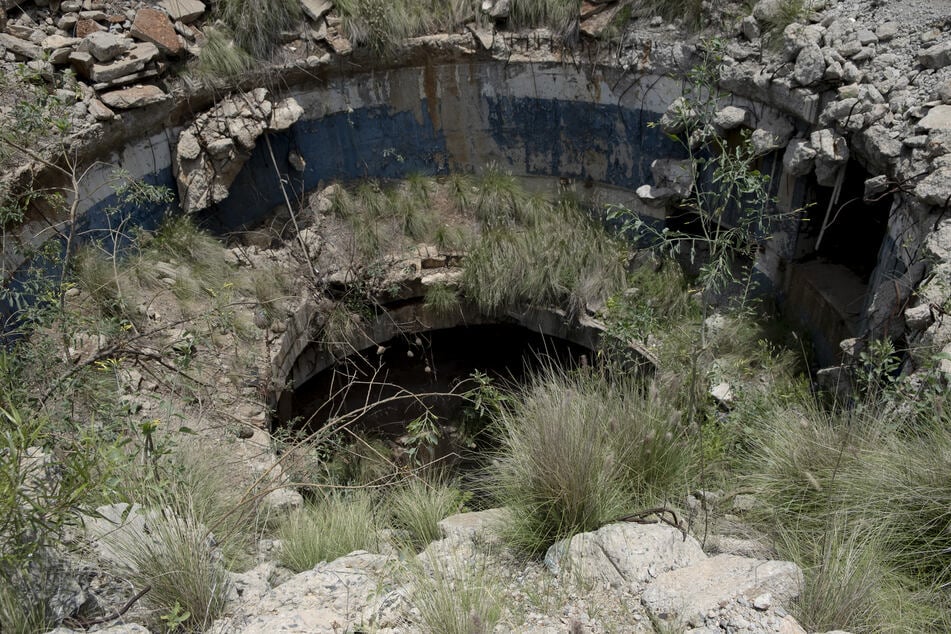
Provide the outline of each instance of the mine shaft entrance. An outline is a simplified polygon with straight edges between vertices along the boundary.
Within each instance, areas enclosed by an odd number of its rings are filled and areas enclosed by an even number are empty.
[[[815,185],[811,187],[811,202],[800,225],[795,258],[790,270],[787,294],[788,304],[797,320],[809,325],[820,361],[824,363],[836,363],[839,356],[838,342],[859,334],[870,284],[877,266],[893,200],[890,193],[869,200],[864,198],[864,182],[870,176],[856,161],[850,161],[846,167],[839,196],[833,202],[834,188]]]
[[[290,418],[277,424],[310,434],[324,429],[383,440],[398,458],[413,440],[411,424],[425,418],[438,435],[438,443],[432,443],[430,459],[457,461],[459,455],[480,445],[471,421],[473,404],[464,394],[491,380],[495,386],[517,385],[532,372],[548,366],[570,369],[592,362],[592,351],[586,347],[561,339],[540,334],[517,324],[491,324],[463,326],[398,336],[377,346],[354,353],[318,374],[294,391]]]

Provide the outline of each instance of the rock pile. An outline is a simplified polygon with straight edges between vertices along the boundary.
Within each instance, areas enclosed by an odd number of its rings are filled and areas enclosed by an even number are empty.
[[[182,209],[187,213],[192,213],[226,198],[231,185],[256,145],[258,137],[265,132],[281,131],[291,127],[301,116],[304,111],[292,97],[275,103],[269,99],[269,92],[262,87],[251,92],[227,97],[210,110],[202,114],[187,128],[180,133],[173,164],[178,181]]]

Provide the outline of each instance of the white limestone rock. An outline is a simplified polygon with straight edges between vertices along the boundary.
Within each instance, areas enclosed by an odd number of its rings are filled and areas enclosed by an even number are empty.
[[[169,16],[174,21],[179,21],[186,24],[193,22],[203,15],[207,9],[205,3],[199,0],[161,0],[158,4]]]
[[[563,540],[550,547],[545,557],[545,564],[555,575],[568,574],[574,579],[607,584],[612,587],[629,587],[645,583],[663,573],[701,562],[707,558],[697,540],[666,524],[644,524],[621,522],[603,527],[597,531],[575,535],[569,540]]]
[[[816,83],[823,78],[826,68],[826,64],[824,56],[818,45],[814,43],[807,43],[799,52],[795,64],[793,72],[793,76],[800,85],[806,86],[810,86]]]
[[[381,592],[387,569],[394,562],[392,557],[357,551],[333,561],[319,564],[312,569],[293,576],[288,580],[260,595],[261,585],[259,579],[247,578],[247,598],[234,606],[230,615],[213,623],[207,631],[211,634],[270,634],[293,631],[315,634],[338,634],[342,631],[353,631],[359,628],[376,627],[383,619],[393,598],[387,593]]]
[[[706,626],[709,614],[718,614],[725,606],[735,605],[755,609],[750,603],[765,593],[771,594],[770,608],[775,602],[788,607],[799,594],[803,583],[803,573],[795,563],[783,561],[766,561],[731,555],[718,555],[694,564],[662,574],[647,587],[642,596],[642,602],[655,622],[702,628]],[[765,632],[781,632],[780,617],[773,628],[754,630]],[[748,610],[743,616],[750,619]]]
[[[794,139],[787,146],[783,159],[784,170],[792,176],[801,177],[810,173],[814,167],[816,151],[806,139]]]
[[[951,65],[951,39],[930,47],[920,52],[918,58],[919,64],[925,68],[934,69],[940,69],[945,67]]]
[[[719,130],[724,131],[732,130],[741,127],[752,127],[752,115],[750,111],[744,108],[733,106],[726,106],[718,111],[714,117],[714,124]]]

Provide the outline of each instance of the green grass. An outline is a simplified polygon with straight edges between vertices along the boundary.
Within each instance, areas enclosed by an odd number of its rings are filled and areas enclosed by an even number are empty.
[[[540,553],[558,539],[596,529],[628,512],[678,498],[686,489],[695,472],[696,454],[677,417],[654,395],[623,379],[613,383],[594,373],[567,374],[552,369],[533,378],[516,398],[514,407],[500,410],[497,423],[501,446],[487,475],[497,501],[512,511],[513,520],[506,532],[513,545],[530,553]]]
[[[602,302],[623,287],[625,274],[620,245],[596,222],[586,217],[583,211],[568,203],[542,205],[535,197],[513,205],[516,209],[503,210],[495,204],[484,209],[495,209],[479,243],[475,245],[467,258],[462,283],[464,294],[475,302],[482,311],[489,314],[521,305],[556,306],[567,308],[571,314],[581,314],[587,305]],[[501,205],[512,198],[506,193],[499,195],[499,188],[493,186],[493,193],[484,195],[482,200],[499,199]],[[529,222],[528,226],[516,223]]]
[[[429,287],[426,291],[424,303],[424,307],[431,312],[440,316],[447,316],[460,311],[461,307],[460,301],[457,289],[453,286],[443,283],[437,283]]]
[[[261,60],[267,60],[281,40],[280,32],[299,28],[302,16],[301,5],[295,0],[218,0],[217,11],[219,19],[227,25],[233,34],[235,43],[254,58]]]
[[[348,494],[330,494],[315,503],[310,503],[290,516],[277,532],[281,543],[280,561],[283,565],[296,572],[307,570],[324,561],[329,561],[357,550],[377,551],[380,543],[380,531],[382,527],[376,499],[361,489]]]
[[[806,571],[806,589],[796,613],[810,629],[846,629],[856,632],[944,632],[949,626],[947,590],[937,590],[951,580],[951,469],[947,458],[951,453],[951,428],[946,420],[932,416],[914,420],[892,417],[885,408],[865,407],[851,411],[826,411],[807,395],[762,402],[756,416],[746,415],[748,453],[739,469],[744,483],[751,486],[765,504],[754,513],[754,520],[777,538],[781,554],[799,563]]]
[[[418,622],[414,617],[410,617],[426,634],[480,634],[494,631],[495,626],[501,619],[503,607],[503,590],[501,580],[489,561],[484,553],[462,561],[447,561],[428,556],[407,566],[406,583],[411,588],[409,600],[418,614]]]
[[[209,530],[197,520],[198,509],[188,495],[165,499],[166,504],[153,510],[148,521],[149,533],[146,538],[124,539],[115,544],[129,568],[127,575],[137,589],[150,585],[151,589],[142,599],[144,605],[151,609],[155,620],[179,607],[182,612],[190,614],[184,625],[186,629],[204,629],[223,613],[230,587],[230,580],[212,546]]]
[[[452,32],[468,21],[486,22],[488,18],[481,13],[481,0],[338,0],[335,5],[344,22],[345,32],[354,43],[368,48],[377,55],[392,53],[405,38],[440,32]],[[549,26],[565,43],[571,43],[576,35],[577,20],[580,9],[580,0],[518,0],[512,3],[509,21],[515,29]]]
[[[207,81],[213,82],[221,80],[229,81],[240,77],[254,68],[254,58],[247,52],[236,44],[232,38],[223,30],[216,28],[208,28],[206,32],[206,43],[202,48],[198,59],[190,68],[192,73]]]
[[[442,536],[437,522],[450,515],[460,512],[463,506],[464,496],[460,490],[448,484],[437,482],[433,483],[417,478],[412,478],[391,492],[386,499],[386,507],[389,511],[392,527],[406,532],[407,545],[414,550],[419,550]]]

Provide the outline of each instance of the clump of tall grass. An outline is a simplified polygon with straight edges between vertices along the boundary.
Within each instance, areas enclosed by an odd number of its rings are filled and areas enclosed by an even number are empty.
[[[539,205],[538,199],[530,198],[513,210],[501,211],[494,207],[492,223],[484,230],[481,242],[475,246],[467,258],[462,284],[466,296],[474,301],[483,312],[490,313],[524,304],[566,306],[572,312],[581,314],[587,305],[601,302],[624,286],[625,273],[621,247],[604,229],[573,204],[565,203]],[[510,222],[529,222],[528,226],[508,223]]]
[[[232,38],[223,29],[210,28],[206,29],[206,42],[202,47],[198,59],[191,67],[191,71],[199,77],[209,81],[222,80],[228,80],[239,77],[251,70],[254,64],[254,58],[247,52],[236,44]]]
[[[356,490],[349,494],[332,494],[293,513],[279,529],[278,536],[281,541],[281,564],[296,572],[312,569],[319,562],[329,561],[357,550],[377,550],[380,543],[380,531],[382,527],[377,500],[366,491]]]
[[[483,553],[472,559],[467,558],[463,561],[444,561],[435,557],[422,557],[423,561],[410,564],[407,568],[406,579],[410,587],[410,603],[417,611],[419,620],[416,624],[425,632],[433,634],[473,634],[493,631],[502,616],[502,581],[490,564],[489,558]]]
[[[514,545],[530,553],[540,552],[557,540],[576,533],[593,530],[636,509],[654,505],[686,490],[694,475],[695,449],[687,440],[676,413],[661,404],[658,395],[624,379],[609,382],[592,371],[570,374],[550,369],[531,379],[515,400],[515,406],[499,411],[497,423],[500,448],[487,475],[495,498],[513,512],[507,535]]]
[[[299,25],[301,18],[301,4],[296,0],[220,0],[217,4],[218,18],[230,28],[236,44],[254,58],[262,60],[268,59],[276,46],[281,40],[281,32],[290,30]]]
[[[467,21],[483,22],[488,18],[481,12],[481,0],[339,0],[334,4],[343,19],[346,33],[354,43],[367,47],[377,54],[390,53],[406,38],[439,32],[451,32]],[[517,29],[548,26],[567,43],[573,41],[577,33],[577,24],[580,11],[580,0],[520,0],[513,2],[508,20]]]
[[[442,537],[438,522],[450,515],[460,512],[463,506],[464,496],[460,490],[448,484],[439,482],[431,483],[419,478],[412,478],[391,492],[386,500],[392,527],[406,532],[409,547],[417,550]]]
[[[454,286],[443,283],[437,283],[429,287],[426,292],[424,303],[425,308],[435,314],[441,316],[446,316],[456,313],[460,310],[460,300],[457,290]]]
[[[436,238],[437,224],[435,215],[430,206],[429,194],[435,189],[435,181],[430,177],[415,175],[402,184],[389,186],[373,181],[363,182],[351,190],[341,186],[336,188],[331,201],[333,214],[348,224],[352,234],[352,248],[355,266],[366,266],[379,260],[387,250],[404,246],[404,241],[398,237],[406,237],[415,242],[431,242]]]
[[[116,539],[114,546],[128,566],[128,577],[138,587],[151,586],[151,590],[143,597],[143,602],[157,616],[174,613],[189,615],[182,627],[199,630],[203,629],[222,614],[230,590],[230,580],[216,553],[210,531],[197,520],[197,511],[193,500],[184,495],[165,498],[166,505],[157,507],[147,515],[148,535],[141,538]]]
[[[746,418],[748,453],[744,458],[744,482],[752,486],[764,504],[751,516],[778,539],[781,554],[798,562],[806,571],[806,589],[799,606],[802,621],[815,629],[847,629],[858,632],[905,631],[939,632],[948,630],[947,585],[951,579],[951,461],[951,432],[946,420],[936,416],[901,422],[883,414],[884,409],[867,406],[849,411],[824,411],[807,395],[798,401],[786,399],[771,408],[764,402],[757,419]]]

